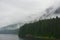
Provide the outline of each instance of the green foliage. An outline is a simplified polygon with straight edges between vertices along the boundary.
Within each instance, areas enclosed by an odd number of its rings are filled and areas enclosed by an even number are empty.
[[[37,22],[26,24],[20,28],[19,33],[19,37],[24,37],[28,34],[30,34],[34,36],[46,36],[51,37],[60,38],[60,18],[56,17],[57,18],[50,19],[40,20]]]

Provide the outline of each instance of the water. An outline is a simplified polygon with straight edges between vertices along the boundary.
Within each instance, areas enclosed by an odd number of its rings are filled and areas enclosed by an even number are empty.
[[[0,34],[0,40],[21,40],[23,39],[19,39],[18,36],[19,35],[9,34]]]
[[[22,39],[17,36],[19,35],[9,34],[0,34],[0,40],[53,40],[51,39],[43,39],[37,38],[27,39],[29,38],[25,39],[27,38]]]

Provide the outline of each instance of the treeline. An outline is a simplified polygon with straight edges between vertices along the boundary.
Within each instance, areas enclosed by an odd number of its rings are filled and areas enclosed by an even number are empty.
[[[20,28],[19,33],[19,37],[24,37],[29,34],[30,34],[34,36],[41,36],[39,37],[44,36],[57,38],[60,38],[60,18],[57,17],[55,18],[50,19],[40,20],[37,22],[26,24]]]

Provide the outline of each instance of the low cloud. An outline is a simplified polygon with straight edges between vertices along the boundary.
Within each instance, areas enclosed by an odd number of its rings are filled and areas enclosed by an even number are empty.
[[[60,2],[59,0],[0,0],[0,27],[11,24],[21,23],[25,23],[30,21],[34,21],[36,19],[40,19],[38,18],[44,14],[44,12],[43,14],[44,10],[45,10],[50,7]]]

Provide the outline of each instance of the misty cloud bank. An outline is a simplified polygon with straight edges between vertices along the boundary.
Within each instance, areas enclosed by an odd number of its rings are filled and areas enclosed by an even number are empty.
[[[44,14],[46,15],[47,13],[45,10],[51,7],[54,8],[50,11],[54,12],[58,7],[60,7],[59,5],[60,1],[60,0],[0,0],[0,27],[7,25],[21,23],[29,23],[31,21],[37,20],[41,17],[45,17]],[[48,13],[50,14],[52,12],[49,11]]]

